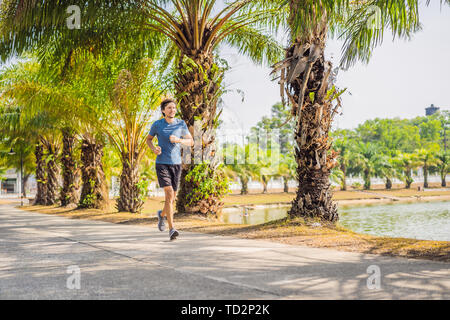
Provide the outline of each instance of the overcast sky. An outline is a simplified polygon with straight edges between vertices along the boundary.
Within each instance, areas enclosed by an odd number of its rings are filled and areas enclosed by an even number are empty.
[[[428,8],[422,3],[420,13],[423,30],[413,36],[412,41],[398,40],[392,41],[392,37],[389,33],[382,45],[376,48],[368,65],[359,63],[347,71],[339,71],[337,85],[342,88],[347,87],[350,94],[345,93],[343,97],[343,115],[336,117],[335,126],[342,128],[353,128],[366,120],[378,117],[387,118],[412,118],[419,115],[425,115],[424,108],[432,104],[445,109],[450,109],[450,6],[444,6],[441,11],[438,0],[433,0]],[[241,103],[241,96],[235,93],[229,93],[224,96],[226,127],[242,128],[246,131],[260,120],[263,115],[270,115],[270,107],[280,100],[277,82],[271,82],[269,78],[270,68],[254,66],[249,59],[237,55],[233,49],[225,48],[223,54],[233,68],[226,76],[225,80],[230,90],[240,88],[245,92],[245,100]],[[327,59],[333,57],[334,67],[339,63],[341,43],[334,40],[329,40],[326,51]]]

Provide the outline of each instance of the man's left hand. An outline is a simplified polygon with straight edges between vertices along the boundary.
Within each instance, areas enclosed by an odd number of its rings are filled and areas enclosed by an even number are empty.
[[[173,135],[172,134],[169,138],[170,142],[173,143],[179,143],[180,141],[180,140],[177,136]]]

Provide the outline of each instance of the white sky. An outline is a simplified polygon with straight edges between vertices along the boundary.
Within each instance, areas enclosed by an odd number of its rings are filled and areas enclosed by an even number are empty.
[[[439,1],[433,0],[428,8],[422,2],[420,14],[423,30],[413,36],[412,41],[398,40],[392,41],[392,36],[388,33],[383,44],[375,49],[369,65],[357,64],[346,72],[340,70],[337,85],[341,88],[347,87],[351,95],[346,92],[343,96],[343,115],[336,117],[335,126],[342,128],[353,128],[366,120],[378,117],[385,118],[412,118],[419,115],[425,115],[425,109],[432,103],[443,109],[450,109],[450,7],[444,5],[441,12]],[[247,130],[258,122],[263,115],[270,115],[270,107],[280,100],[277,82],[271,82],[269,78],[270,68],[255,66],[249,59],[238,55],[234,49],[225,48],[223,52],[224,58],[228,60],[233,69],[224,77],[229,89],[242,89],[245,93],[245,101],[241,103],[241,96],[235,93],[229,93],[224,96],[225,109],[224,116],[226,127]],[[334,40],[329,40],[326,52],[329,59],[332,55],[334,67],[338,64],[341,44]]]

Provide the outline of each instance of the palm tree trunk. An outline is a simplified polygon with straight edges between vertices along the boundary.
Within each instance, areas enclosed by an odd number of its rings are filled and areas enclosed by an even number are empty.
[[[263,186],[263,191],[262,193],[264,194],[268,192],[267,187],[267,178],[264,176],[262,176],[262,181],[261,179]]]
[[[191,163],[183,163],[181,173],[179,190],[177,194],[176,208],[178,212],[192,212],[193,208],[198,207],[198,203],[207,199],[200,199],[188,207],[189,194],[192,193],[194,185],[185,181],[186,175],[200,162],[207,160],[212,160],[211,157],[215,155],[214,134],[212,131],[215,125],[217,101],[219,96],[221,81],[219,75],[224,72],[216,67],[213,61],[213,57],[211,52],[199,52],[189,57],[196,65],[189,64],[190,68],[188,72],[183,63],[183,56],[180,60],[178,73],[175,82],[176,93],[179,98],[181,117],[186,123],[192,136],[196,139],[194,132],[195,119],[199,119],[202,124],[197,123],[195,134],[200,135],[203,142],[200,149],[194,151],[194,147],[190,148]],[[215,161],[209,161],[212,169],[215,165]]]
[[[407,169],[405,173],[406,177],[405,181],[406,185],[405,187],[406,189],[410,189],[411,183],[412,185],[413,180],[411,176],[411,170],[409,169]]]
[[[45,165],[44,154],[44,148],[42,143],[38,142],[35,147],[36,169],[37,192],[34,201],[34,205],[45,205],[47,196],[47,186]]]
[[[343,164],[341,164],[340,168],[343,173],[343,177],[341,181],[341,190],[345,191],[347,190],[346,177],[347,176],[346,173],[346,166]]]
[[[240,177],[241,185],[241,195],[244,195],[248,194],[248,178]]]
[[[428,166],[426,162],[425,162],[423,167],[424,179],[424,188],[428,188],[429,184],[428,186]]]
[[[288,179],[287,177],[283,177],[284,188],[284,192],[287,193],[289,192]]]
[[[45,203],[47,206],[54,205],[57,201],[58,187],[59,189],[58,179],[59,169],[57,163],[57,159],[58,151],[56,145],[49,142],[46,146],[47,152],[46,156],[47,158],[47,168],[46,166],[47,174],[47,195]]]
[[[78,202],[78,196],[76,184],[76,177],[77,173],[73,150],[75,141],[75,137],[73,133],[70,129],[62,129],[63,144],[62,157],[61,161],[62,163],[63,185],[60,196],[61,202],[61,206],[76,205]]]
[[[26,187],[28,180],[30,176],[30,174],[25,174],[23,178],[23,196],[25,199],[27,195],[26,194]]]
[[[120,196],[117,202],[116,207],[119,212],[130,212],[135,213],[140,211],[144,203],[140,198],[139,190],[137,186],[140,177],[139,174],[139,163],[135,160],[138,156],[136,154],[130,162],[129,154],[123,154],[122,157],[122,170],[120,182]]]
[[[441,185],[442,187],[446,187],[446,172],[445,168],[443,169],[442,169],[440,173],[441,177]]]
[[[370,175],[369,171],[365,170],[364,173],[364,189],[366,190],[370,190],[371,184]]]
[[[82,176],[82,187],[80,201],[78,205],[81,208],[103,208],[107,206],[108,200],[108,196],[102,162],[103,152],[103,145],[88,135],[84,135],[81,146],[81,160],[82,164],[81,168]]]
[[[287,58],[293,57],[291,66],[288,70],[286,79],[294,93],[290,100],[295,102],[293,112],[296,117],[296,127],[295,138],[296,142],[295,155],[297,166],[298,187],[296,197],[289,212],[289,216],[300,216],[319,217],[325,220],[334,221],[338,220],[337,206],[332,200],[332,195],[329,178],[331,170],[336,164],[336,153],[329,153],[331,146],[329,139],[329,132],[336,109],[326,97],[328,86],[328,77],[331,71],[331,63],[325,60],[324,54],[325,38],[327,29],[325,24],[311,40],[303,43],[298,39],[287,52]],[[296,78],[293,73],[297,70],[303,70]],[[289,78],[294,78],[292,82]]]
[[[392,182],[390,178],[388,177],[386,177],[386,180],[385,187],[388,191],[389,190],[392,188]]]

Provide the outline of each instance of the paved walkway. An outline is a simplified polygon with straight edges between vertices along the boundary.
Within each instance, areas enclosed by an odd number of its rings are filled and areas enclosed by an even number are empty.
[[[265,241],[237,239],[229,237],[183,232],[178,240],[169,242],[167,232],[161,233],[155,228],[115,224],[94,221],[69,219],[62,217],[33,213],[15,209],[10,205],[0,205],[0,299],[243,299],[450,299],[450,264],[445,263],[379,256],[287,245]],[[367,289],[367,268],[372,265],[379,266],[381,273],[380,289]],[[77,266],[80,271],[80,289],[69,289],[67,285],[69,277],[69,287],[76,285],[70,266]]]

